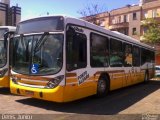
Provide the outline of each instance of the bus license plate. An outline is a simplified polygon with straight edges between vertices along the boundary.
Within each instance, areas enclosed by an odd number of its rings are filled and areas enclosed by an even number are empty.
[[[29,96],[34,96],[34,92],[32,91],[25,91],[26,95]]]

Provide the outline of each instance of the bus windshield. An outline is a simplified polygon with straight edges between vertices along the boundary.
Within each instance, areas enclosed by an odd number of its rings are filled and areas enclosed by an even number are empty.
[[[61,70],[62,66],[62,60],[63,42],[63,34],[48,34],[50,33],[47,34],[23,36],[15,37],[13,41],[13,61],[12,65],[13,71],[24,74],[39,75],[44,75],[55,74]]]
[[[0,39],[3,40],[4,38],[4,33],[8,31],[8,30],[4,28],[0,28]]]
[[[64,29],[64,21],[63,17],[59,16],[60,17],[44,17],[36,19],[32,19],[27,21],[21,22],[17,27],[17,34],[23,34],[32,33],[47,32],[63,31]]]

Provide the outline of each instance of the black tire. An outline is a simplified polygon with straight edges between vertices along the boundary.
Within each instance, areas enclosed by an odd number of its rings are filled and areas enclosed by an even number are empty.
[[[98,81],[97,88],[97,92],[96,96],[98,97],[102,97],[106,96],[109,91],[109,82],[107,78],[105,77],[100,77]]]
[[[149,81],[149,76],[148,72],[146,72],[144,78],[144,83],[148,83]]]

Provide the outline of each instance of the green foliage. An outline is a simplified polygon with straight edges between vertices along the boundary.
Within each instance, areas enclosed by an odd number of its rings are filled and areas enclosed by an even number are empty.
[[[144,34],[143,36],[144,40],[143,41],[147,43],[152,43],[150,44],[159,43],[160,41],[160,28],[158,23],[155,19],[151,18],[149,18],[145,20],[143,24],[143,26],[147,28],[147,30]]]

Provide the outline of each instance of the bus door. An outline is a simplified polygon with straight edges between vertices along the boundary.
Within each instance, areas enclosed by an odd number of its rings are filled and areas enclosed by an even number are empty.
[[[132,62],[133,70],[132,68],[134,83],[142,82],[141,81],[141,76],[140,63],[140,48],[137,46],[133,45],[133,59],[132,57],[133,62],[132,60],[133,64]]]
[[[66,88],[68,89],[67,91],[73,90],[72,91],[65,94],[73,97],[77,99],[81,97],[87,96],[93,94],[90,85],[88,81],[89,75],[88,71],[87,70],[87,36],[86,36],[83,28],[75,26],[68,25],[67,27],[66,36],[66,70],[67,68],[66,75]]]

